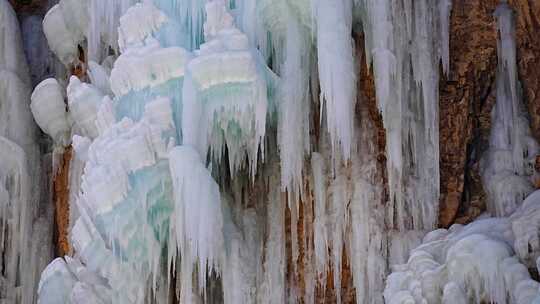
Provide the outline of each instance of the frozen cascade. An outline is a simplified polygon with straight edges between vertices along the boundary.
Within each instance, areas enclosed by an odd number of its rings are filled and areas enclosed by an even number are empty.
[[[495,14],[498,19],[499,38],[498,45],[498,61],[496,95],[496,103],[492,111],[492,125],[489,144],[489,149],[483,161],[482,178],[487,191],[488,199],[488,210],[495,216],[506,216],[512,213],[528,194],[533,191],[531,176],[533,172],[534,158],[539,150],[538,144],[531,135],[529,124],[523,104],[517,75],[515,35],[513,12],[507,3],[499,4]]]
[[[3,266],[0,276],[0,303],[33,303],[40,273],[52,257],[52,233],[53,211],[47,206],[41,206],[40,188],[41,184],[41,163],[37,141],[37,128],[32,119],[30,108],[30,100],[31,84],[28,67],[25,59],[17,16],[7,1],[0,0],[0,108],[0,155],[2,159],[0,166],[0,261]]]
[[[302,180],[304,160],[304,155],[310,151],[309,134],[310,100],[309,89],[310,49],[310,42],[307,38],[306,29],[300,25],[294,17],[289,17],[286,40],[286,57],[282,69],[283,75],[281,99],[278,127],[278,143],[280,148],[281,164],[281,181],[282,189],[299,195],[302,187]]]
[[[439,195],[439,173],[438,162],[439,158],[438,103],[439,63],[441,59],[445,70],[448,66],[448,29],[450,1],[415,1],[414,9],[409,1],[381,1],[361,0],[358,1],[366,36],[367,65],[373,64],[378,105],[382,115],[387,133],[386,140],[388,177],[390,197],[396,212],[389,212],[391,225],[399,230],[410,229],[432,229],[436,226]],[[398,215],[395,223],[393,214]]]
[[[540,300],[539,283],[531,278],[528,268],[535,268],[538,257],[538,206],[540,191],[533,192],[531,182],[527,179],[532,173],[532,157],[538,152],[538,145],[530,134],[528,121],[523,113],[517,74],[513,10],[503,1],[496,9],[499,33],[496,103],[492,113],[492,124],[489,149],[483,160],[482,178],[488,194],[488,209],[495,218],[486,215],[466,226],[456,224],[447,229],[434,230],[425,236],[421,245],[412,250],[406,264],[395,266],[394,271],[388,278],[384,296],[389,303],[478,303],[482,302],[505,303],[536,303]]]
[[[436,226],[439,186],[438,117],[439,65],[448,73],[450,1],[402,1],[239,0],[235,1],[175,0],[134,1],[64,0],[46,16],[45,29],[52,49],[66,65],[78,64],[81,49],[86,52],[88,77],[73,77],[64,95],[51,79],[34,92],[36,122],[61,146],[71,141],[74,151],[70,172],[70,256],[54,260],[42,274],[39,292],[40,303],[168,303],[174,296],[187,303],[255,303],[314,302],[331,279],[337,300],[341,302],[341,270],[350,265],[357,303],[384,304],[383,293],[390,303],[412,302],[447,303],[461,299],[501,299],[508,294],[517,303],[530,303],[537,294],[538,284],[530,279],[526,268],[534,267],[539,253],[535,203],[525,203],[511,216],[424,234]],[[357,100],[355,58],[352,36],[353,27],[360,23],[366,37],[367,67],[373,64],[377,101],[386,129],[390,202],[385,202],[383,168],[379,167],[375,132],[364,104]],[[478,258],[480,250],[489,251],[489,263]],[[518,84],[504,96],[519,96]],[[385,282],[390,266],[396,264],[396,272]],[[67,112],[62,95],[67,96]]]
[[[354,106],[356,99],[356,80],[353,55],[353,42],[351,37],[352,27],[352,0],[334,1],[314,0],[313,4],[317,27],[317,42],[319,74],[321,90],[321,100],[325,101],[327,125],[331,138],[332,150],[336,155],[340,150],[345,160],[350,157],[353,134],[353,122]],[[321,109],[324,107],[321,101]]]
[[[192,276],[193,271],[197,270],[198,290],[204,291],[206,285],[207,271],[210,275],[212,272],[221,273],[224,246],[223,233],[223,220],[219,188],[202,161],[197,151],[190,146],[180,146],[172,149],[169,154],[169,163],[173,182],[175,206],[172,218],[169,244],[176,244],[181,258],[181,302],[190,303],[195,301],[193,297]],[[169,263],[175,263],[175,255],[169,254]]]

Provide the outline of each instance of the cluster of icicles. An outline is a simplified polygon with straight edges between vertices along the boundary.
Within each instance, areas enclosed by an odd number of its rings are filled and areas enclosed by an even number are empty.
[[[356,303],[468,303],[472,302],[531,303],[538,297],[539,284],[530,278],[527,267],[533,268],[540,253],[538,192],[521,201],[532,192],[530,158],[539,151],[523,118],[516,70],[512,10],[503,3],[498,9],[500,39],[497,96],[490,147],[482,169],[492,214],[499,218],[482,219],[466,226],[453,226],[448,230],[435,230],[439,201],[438,92],[440,61],[446,73],[449,68],[448,31],[451,6],[450,0],[339,0],[234,0],[160,0],[148,1],[62,0],[45,15],[44,30],[53,53],[66,65],[77,63],[82,45],[89,57],[86,80],[72,76],[66,89],[54,78],[39,83],[32,95],[31,109],[38,126],[53,138],[58,151],[71,143],[75,154],[70,166],[70,255],[53,261],[43,272],[38,290],[39,303],[167,303],[175,296],[182,303],[284,303],[301,301],[312,303],[322,293],[330,272],[336,298],[341,301],[341,273],[344,252],[351,267]],[[386,131],[387,167],[389,202],[384,202],[383,178],[377,163],[374,128],[362,106],[357,105],[357,68],[352,32],[364,31],[367,63],[373,70],[378,105]],[[296,228],[290,230],[291,248],[286,247],[285,215],[288,208],[291,227],[304,226],[303,236]],[[319,110],[321,130],[316,130],[311,117]],[[302,272],[302,286],[286,272]],[[311,135],[314,130],[321,135],[316,141]],[[292,269],[287,267],[289,249]]]

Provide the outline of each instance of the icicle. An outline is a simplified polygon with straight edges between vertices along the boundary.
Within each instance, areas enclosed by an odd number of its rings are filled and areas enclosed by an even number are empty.
[[[353,126],[354,106],[356,102],[356,78],[354,65],[353,48],[351,35],[352,29],[352,4],[351,0],[335,1],[316,0],[314,3],[317,27],[317,44],[320,82],[321,88],[321,100],[325,101],[327,125],[331,137],[332,149],[336,154],[340,151],[345,161],[350,158],[353,133]],[[324,105],[321,101],[321,113]]]
[[[88,7],[89,19],[88,25],[86,31],[86,35],[88,42],[88,56],[90,60],[98,61],[107,56],[110,49],[118,51],[118,29],[120,17],[127,11],[129,7],[139,1],[135,0],[117,0],[113,1],[89,0],[87,3]]]
[[[445,74],[449,74],[450,62],[449,41],[450,33],[449,29],[450,25],[450,14],[452,6],[452,0],[439,0],[439,22],[441,42],[441,54],[443,70]]]
[[[202,162],[200,157],[196,150],[188,146],[180,146],[172,149],[169,155],[171,173],[173,182],[175,206],[170,233],[176,236],[176,243],[181,259],[182,291],[182,301],[189,301],[195,291],[191,285],[191,281],[193,270],[198,269],[198,290],[204,295],[207,278],[213,271],[219,274],[222,266],[222,256],[224,245],[222,230],[223,224],[223,216],[221,212],[219,188]]]
[[[309,89],[308,84],[309,64],[310,56],[309,51],[310,47],[305,35],[297,22],[293,17],[289,17],[289,22],[287,30],[286,55],[286,60],[283,65],[282,96],[282,102],[279,108],[279,119],[278,140],[280,149],[281,163],[281,187],[283,191],[288,190],[293,194],[290,201],[296,201],[302,190],[302,176],[304,160],[304,155],[309,152]],[[291,204],[291,208],[297,208],[295,204]]]
[[[0,278],[2,289],[0,293],[0,302],[34,303],[38,279],[41,271],[52,257],[51,241],[47,237],[52,231],[52,212],[43,212],[40,207],[41,163],[37,141],[37,128],[33,120],[29,105],[30,101],[31,84],[22,44],[18,18],[8,1],[0,0],[0,109],[0,156],[3,160],[0,166],[0,258],[3,268]]]

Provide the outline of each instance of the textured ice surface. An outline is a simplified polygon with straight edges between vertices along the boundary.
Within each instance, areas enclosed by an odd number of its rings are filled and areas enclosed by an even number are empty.
[[[119,97],[128,93],[133,90],[137,91],[149,87],[153,87],[157,85],[162,84],[172,78],[176,78],[184,76],[185,65],[192,55],[184,49],[179,47],[161,48],[158,41],[152,38],[146,38],[144,46],[127,49],[115,62],[114,68],[111,73],[111,88],[115,95]]]
[[[275,303],[312,302],[330,279],[339,302],[341,298],[341,272],[347,255],[358,303],[382,304],[387,303],[454,303],[511,299],[511,303],[530,303],[538,294],[538,283],[531,280],[527,268],[534,268],[540,251],[538,237],[537,194],[532,195],[509,217],[489,219],[424,235],[436,226],[439,188],[438,115],[439,65],[449,72],[449,18],[452,1],[404,1],[376,0],[337,1],[299,0],[255,1],[153,0],[135,4],[131,0],[85,2],[86,14],[78,12],[82,2],[62,0],[57,8],[73,14],[51,11],[49,17],[52,47],[68,64],[77,58],[79,45],[88,51],[88,80],[73,78],[67,91],[74,154],[70,170],[70,234],[73,256],[55,261],[43,275],[39,296],[45,303],[59,296],[76,303],[167,303],[174,295],[187,303]],[[352,29],[365,31],[368,67],[374,70],[377,101],[386,128],[388,174],[381,173],[375,130],[363,105],[356,107],[355,68]],[[519,94],[509,28],[504,7],[498,9],[501,39],[500,96],[513,101]],[[500,116],[494,115],[494,133],[503,134],[509,125],[497,126]],[[44,106],[44,129],[54,112]],[[388,178],[389,201],[385,202],[384,178]],[[506,143],[504,137],[494,136],[492,142]],[[394,273],[385,281],[389,268],[395,265]],[[526,121],[503,115],[505,121]],[[495,170],[491,180],[504,176]],[[297,272],[301,272],[302,283],[297,283]]]
[[[327,127],[331,136],[332,150],[335,154],[341,152],[345,160],[349,159],[352,145],[354,108],[356,101],[356,80],[351,33],[352,29],[352,0],[335,1],[315,0],[313,4],[317,27],[317,39],[318,67],[321,90],[321,105],[321,109],[326,108]]]
[[[78,44],[83,42],[88,19],[86,2],[81,2],[70,0],[63,0],[48,11],[44,18],[43,25],[43,30],[47,39],[50,49],[54,52],[61,62],[67,65],[74,62],[78,59]]]
[[[392,1],[361,0],[357,2],[365,32],[367,60],[369,66],[373,62],[377,102],[382,115],[386,131],[387,166],[390,197],[395,212],[389,212],[391,225],[401,230],[405,228],[426,229],[433,229],[436,223],[439,197],[439,168],[438,95],[439,63],[442,58],[443,66],[447,65],[449,5],[448,1],[417,1],[413,7],[410,2]],[[397,219],[394,223],[394,214]]]
[[[222,228],[223,228],[223,219],[219,187],[205,167],[198,152],[192,147],[186,146],[174,147],[170,152],[169,157],[170,170],[174,189],[173,193],[175,204],[174,211],[171,217],[170,245],[176,244],[181,262],[180,266],[182,287],[181,301],[188,303],[194,302],[194,291],[192,277],[193,271],[197,271],[197,289],[202,292],[206,288],[207,278],[214,272],[220,274],[223,262],[224,244]],[[169,263],[174,263],[177,255],[172,253],[169,257]]]
[[[60,145],[64,145],[68,143],[70,130],[71,129],[66,110],[66,105],[61,87],[55,78],[49,78],[37,85],[32,94],[31,99],[31,107],[32,113],[36,122],[44,132],[48,134],[53,138],[54,142]]]
[[[96,119],[97,111],[104,97],[104,94],[94,86],[90,84],[82,82],[75,76],[71,76],[67,89],[67,93],[69,109],[69,115],[73,123],[75,128],[74,132],[80,135],[92,138],[97,138],[98,132],[95,121]]]
[[[37,142],[37,128],[32,119],[30,108],[30,80],[22,46],[18,20],[8,1],[0,0],[0,109],[0,156],[2,160],[0,168],[0,262],[3,266],[0,278],[1,285],[0,302],[13,303],[33,303],[40,273],[52,256],[51,240],[52,230],[52,210],[44,211],[47,206],[40,206],[40,179],[42,175]]]
[[[488,151],[482,162],[482,177],[488,197],[488,209],[494,216],[506,216],[512,213],[515,209],[533,189],[530,178],[533,172],[534,158],[539,150],[538,144],[531,134],[516,72],[517,67],[516,62],[515,30],[512,9],[506,4],[500,4],[495,13],[498,20],[499,37],[498,46],[498,58],[496,96],[496,103],[492,111],[492,124]]]
[[[220,160],[225,154],[225,148],[227,148],[230,171],[234,175],[243,165],[246,154],[249,160],[249,170],[252,176],[256,170],[259,149],[264,158],[264,140],[268,100],[265,70],[255,49],[249,49],[247,36],[232,25],[232,18],[226,10],[224,1],[213,1],[207,5],[209,17],[226,19],[226,21],[209,19],[205,25],[205,36],[210,39],[200,46],[199,50],[195,51],[196,57],[188,63],[184,80],[183,97],[182,131],[184,143],[196,147],[201,155],[205,156],[209,148],[214,159]]]
[[[539,255],[536,243],[538,238],[537,228],[540,220],[538,204],[540,192],[536,191],[528,197],[518,209],[509,217],[479,219],[466,226],[455,224],[447,230],[441,229],[428,233],[424,238],[422,244],[412,251],[406,264],[395,266],[394,271],[388,278],[384,294],[387,302],[392,303],[445,303],[478,303],[483,302],[506,303],[532,303],[539,295],[539,283],[531,279],[527,268],[536,268],[535,262]]]

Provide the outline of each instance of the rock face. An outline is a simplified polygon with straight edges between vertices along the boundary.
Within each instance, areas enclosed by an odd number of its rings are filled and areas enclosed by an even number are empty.
[[[481,187],[468,189],[476,183],[469,183],[465,187],[465,180],[470,180],[478,176],[477,162],[483,149],[487,147],[486,142],[489,133],[490,113],[495,98],[490,94],[493,87],[497,62],[497,49],[496,44],[497,32],[495,19],[493,13],[498,2],[497,0],[484,1],[476,0],[474,1],[454,1],[450,26],[450,73],[445,78],[441,86],[440,111],[440,143],[441,193],[439,225],[443,227],[447,227],[454,222],[460,210],[472,205],[481,206],[484,195]]]
[[[493,94],[497,53],[496,45],[497,31],[493,13],[499,1],[454,1],[451,19],[450,37],[451,70],[441,87],[440,111],[441,183],[441,197],[439,223],[441,227],[447,227],[455,222],[464,223],[470,221],[483,210],[485,203],[485,195],[479,178],[478,161],[487,146],[486,142],[490,127],[490,113],[495,100]],[[519,73],[530,115],[531,128],[535,137],[540,139],[540,73],[537,68],[540,64],[540,40],[539,36],[540,4],[536,1],[516,0],[509,3],[515,9]]]
[[[70,253],[70,248],[68,235],[69,223],[69,216],[70,212],[69,205],[69,181],[70,163],[72,156],[72,148],[68,146],[63,153],[61,163],[54,178],[54,186],[53,199],[55,207],[56,241],[56,250],[58,256],[63,256]]]

